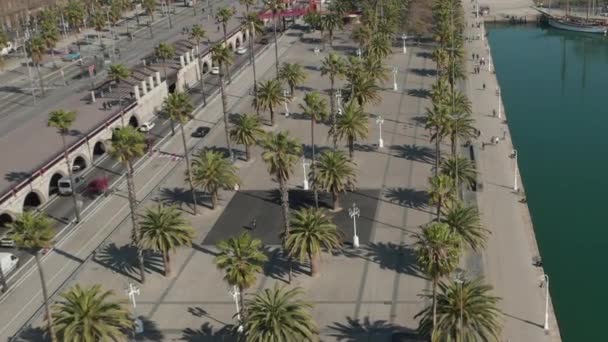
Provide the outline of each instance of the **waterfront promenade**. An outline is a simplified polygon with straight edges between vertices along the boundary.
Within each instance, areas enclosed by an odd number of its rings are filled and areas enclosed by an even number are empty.
[[[539,254],[534,232],[527,204],[518,202],[525,197],[524,187],[513,159],[509,158],[513,147],[507,123],[508,115],[497,95],[498,84],[493,63],[488,63],[489,48],[487,39],[466,42],[467,69],[469,76],[465,84],[465,92],[471,100],[475,119],[482,134],[478,142],[480,157],[477,164],[483,184],[483,189],[479,194],[477,199],[484,226],[492,231],[487,247],[481,256],[470,255],[467,262],[472,266],[480,268],[487,279],[495,288],[496,294],[503,298],[501,307],[505,315],[505,339],[512,341],[560,341],[561,339],[552,305],[549,302],[549,331],[547,335],[543,330],[545,306],[545,289],[540,287],[542,280],[543,270],[532,265],[534,256]],[[486,35],[484,26],[471,28],[471,23],[478,23],[472,14],[474,5],[465,2],[466,24],[465,36]],[[486,60],[479,74],[473,74],[473,66],[479,62],[471,59],[473,52]],[[488,144],[493,136],[498,137],[500,142],[496,145]],[[517,172],[517,180],[519,192],[514,192],[515,172]],[[497,118],[500,106],[501,119]],[[482,143],[486,144],[485,148],[481,148]]]

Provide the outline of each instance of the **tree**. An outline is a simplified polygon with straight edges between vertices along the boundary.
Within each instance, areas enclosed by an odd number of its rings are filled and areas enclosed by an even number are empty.
[[[40,86],[43,97],[45,94],[45,90],[43,80],[40,69],[40,64],[42,63],[46,48],[45,40],[39,35],[35,35],[26,42],[26,50],[28,54],[36,68]]]
[[[306,94],[304,98],[304,104],[300,104],[300,108],[302,109],[304,115],[310,117],[311,123],[311,136],[312,158],[312,178],[315,179],[316,161],[316,149],[314,135],[315,126],[316,122],[325,120],[327,116],[327,104],[325,100],[320,97],[319,93],[313,91]],[[313,186],[315,201],[315,206],[318,207],[318,197],[317,188]]]
[[[317,340],[317,327],[309,311],[313,306],[309,303],[304,301],[300,298],[304,292],[302,288],[298,287],[291,289],[275,286],[271,289],[265,289],[261,292],[255,295],[252,300],[247,300],[247,319],[245,323],[245,331],[244,336],[246,342],[271,341],[293,341],[312,342]]]
[[[55,328],[60,339],[64,341],[89,341],[122,340],[126,339],[126,332],[133,328],[133,322],[124,300],[117,301],[110,298],[116,294],[111,290],[104,292],[99,284],[83,288],[78,283],[60,295],[61,300],[53,305],[53,311],[52,315]]]
[[[290,89],[290,96],[294,97],[294,92],[295,88],[306,80],[306,74],[299,63],[283,63],[283,64],[279,71],[279,79],[285,82],[289,85]]]
[[[432,108],[427,108],[425,119],[425,128],[431,131],[430,141],[435,143],[435,175],[438,175],[441,159],[441,152],[440,147],[442,139],[448,134],[449,126],[448,108],[446,106],[439,104],[433,104]]]
[[[270,114],[270,118],[271,126],[274,126],[275,122],[274,117],[274,112],[275,108],[283,104],[286,100],[282,93],[280,82],[275,79],[270,79],[272,80],[262,81],[258,86],[258,91],[256,95],[253,100],[253,106],[257,109],[267,109]]]
[[[463,183],[472,188],[476,183],[477,173],[474,163],[467,158],[459,156],[455,156],[442,161],[441,168],[441,173],[449,177],[453,180],[454,189],[456,192]]]
[[[228,48],[227,35],[226,26],[228,22],[233,16],[235,14],[231,8],[227,7],[222,7],[217,10],[216,15],[217,20],[222,24],[223,34],[223,43],[224,47]],[[229,85],[231,82],[231,72],[228,66],[225,70],[227,75],[228,83]]]
[[[201,150],[194,158],[192,165],[193,182],[195,186],[203,189],[211,195],[212,205],[212,209],[215,209],[218,202],[218,193],[219,189],[230,190],[241,182],[237,174],[237,168],[233,165],[229,159],[224,157],[222,153],[210,150]]]
[[[381,97],[378,93],[379,88],[376,84],[376,77],[367,73],[363,68],[354,69],[354,73],[351,73],[351,77],[347,86],[351,89],[350,98],[350,102],[357,101],[358,105],[362,107],[369,103],[373,104],[377,104],[381,101]]]
[[[162,60],[163,72],[165,80],[167,79],[167,73],[166,64],[167,60],[172,60],[175,56],[175,50],[173,46],[167,43],[159,43],[159,44],[155,49],[155,53],[156,57]]]
[[[433,315],[432,308],[428,307],[419,312],[415,317],[421,317],[419,331],[426,336],[431,336],[438,341],[497,341],[501,340],[502,322],[502,314],[498,306],[500,298],[490,294],[492,286],[483,284],[481,277],[471,280],[464,280],[460,282],[453,281],[448,283],[442,281],[439,285],[439,293],[436,298],[437,304],[437,324],[433,327]]]
[[[36,263],[40,278],[44,303],[45,312],[47,319],[47,325],[48,333],[53,342],[57,341],[52,317],[50,312],[49,299],[44,272],[40,260],[39,253],[41,249],[46,249],[52,246],[55,233],[52,222],[46,215],[26,211],[19,215],[14,222],[8,224],[9,236],[15,243],[18,248],[25,250],[33,256]]]
[[[184,246],[191,246],[194,232],[182,215],[175,207],[166,207],[159,204],[155,209],[147,208],[145,214],[141,216],[141,243],[143,247],[162,253],[163,259],[165,276],[170,276],[171,272],[170,253],[175,252],[176,248]]]
[[[71,28],[76,29],[76,36],[80,32],[80,28],[83,26],[86,13],[83,2],[75,0],[70,0],[66,7],[66,14],[67,20]]]
[[[53,12],[49,10],[43,10],[42,14],[46,17],[42,17],[41,24],[41,30],[40,34],[43,41],[47,49],[50,49],[54,68],[58,67],[56,66],[55,56],[54,49],[56,45],[59,40],[59,31],[57,25],[56,19]]]
[[[333,13],[322,15],[321,20],[321,25],[324,31],[327,31],[328,33],[330,43],[330,47],[333,47],[333,36],[335,31],[343,27],[342,17],[340,15]]]
[[[476,252],[480,252],[485,247],[490,230],[484,229],[480,221],[479,213],[475,207],[466,205],[460,201],[454,201],[445,207],[444,206],[441,222],[445,223],[453,233],[459,238],[461,242],[467,245]]]
[[[156,0],[142,0],[142,5],[147,14],[150,16],[152,22],[153,20],[154,22],[154,14],[157,5]]]
[[[231,51],[225,46],[218,44],[211,49],[213,63],[218,65],[219,69],[220,86],[222,105],[223,116],[226,140],[227,146],[231,160],[234,161],[234,156],[230,141],[229,134],[228,109],[227,98],[225,91],[225,85],[224,70],[228,69],[233,62],[233,56]]]
[[[125,126],[114,131],[112,142],[112,147],[109,152],[110,156],[127,166],[127,180],[128,198],[131,214],[132,226],[131,239],[132,245],[137,247],[138,261],[140,272],[140,279],[143,284],[145,281],[145,273],[143,253],[142,247],[140,241],[140,236],[139,225],[136,218],[137,202],[135,185],[134,180],[134,171],[133,162],[138,158],[144,155],[146,146],[146,140],[143,134],[131,126]]]
[[[453,190],[454,186],[453,179],[448,176],[443,174],[439,174],[438,176],[429,177],[429,185],[430,187],[428,191],[429,195],[429,204],[437,206],[436,213],[437,219],[440,219],[441,209],[446,203],[448,201],[454,198],[454,192]]]
[[[230,286],[235,286],[239,289],[240,299],[241,318],[244,319],[246,310],[244,303],[244,291],[252,286],[256,283],[258,274],[262,273],[262,264],[268,260],[262,249],[262,241],[251,237],[247,232],[243,232],[237,237],[233,237],[218,242],[217,247],[220,250],[214,259],[217,268],[225,272],[224,279]]]
[[[308,25],[309,25],[311,30],[317,30],[321,29],[321,15],[316,11],[308,11],[304,16],[303,21]]]
[[[379,34],[375,34],[372,38],[366,51],[367,55],[373,56],[381,60],[385,59],[385,58],[391,54],[391,43],[387,36]]]
[[[271,11],[272,15],[273,26],[273,30],[275,50],[275,62],[276,76],[278,80],[279,74],[279,62],[278,49],[277,34],[277,30],[276,17],[279,12],[283,10],[285,5],[283,0],[264,0],[264,7]]]
[[[362,62],[362,68],[367,72],[367,77],[377,82],[384,81],[389,79],[388,70],[385,66],[384,62],[380,58],[370,55],[366,55]]]
[[[76,119],[77,114],[73,111],[55,110],[50,113],[47,123],[48,126],[56,128],[57,132],[60,136],[62,141],[64,158],[66,163],[68,173],[71,183],[75,184],[73,176],[73,170],[69,159],[68,148],[66,141],[66,135],[69,134],[70,129]],[[81,220],[79,207],[75,191],[72,191],[71,197],[72,197],[76,219],[77,223]]]
[[[260,143],[264,150],[262,154],[262,158],[266,164],[269,174],[275,178],[279,184],[279,189],[281,196],[281,204],[284,228],[283,238],[284,248],[286,239],[289,237],[290,228],[289,213],[289,197],[287,183],[293,171],[295,165],[299,159],[301,154],[301,145],[299,141],[289,136],[289,132],[281,132],[277,133],[269,133]],[[290,259],[289,283],[292,277],[291,266],[291,261]]]
[[[249,12],[250,7],[254,6],[257,4],[258,0],[239,0],[239,3],[244,6],[245,6],[246,9],[245,12],[246,15],[250,13]]]
[[[323,247],[330,252],[341,247],[341,236],[335,225],[325,213],[323,209],[313,208],[302,208],[294,213],[291,218],[291,223],[292,229],[286,240],[286,248],[290,256],[298,258],[300,262],[309,261],[311,269],[311,276],[316,277],[320,271],[320,258]]]
[[[257,13],[251,13],[247,12],[243,21],[243,24],[247,29],[249,33],[248,41],[249,43],[249,56],[252,67],[253,76],[254,98],[257,96],[258,92],[257,78],[256,71],[256,63],[254,53],[254,41],[257,34],[261,34],[264,30],[263,24]],[[256,113],[259,117],[259,108],[256,107]],[[243,1],[248,1],[252,2],[254,0],[240,0]]]
[[[335,82],[336,78],[340,78],[344,76],[345,72],[345,64],[344,59],[340,56],[332,52],[328,56],[323,59],[321,70],[321,75],[329,75],[330,85],[330,107],[332,119],[332,127],[335,131],[336,122],[337,124],[335,105],[335,97],[334,93],[335,89]],[[337,141],[334,137],[333,144],[335,150],[337,146]]]
[[[186,93],[176,92],[168,95],[165,99],[163,106],[163,110],[173,123],[178,121],[182,137],[182,145],[186,162],[186,174],[191,193],[194,215],[197,215],[197,205],[196,194],[192,179],[192,173],[189,152],[186,141],[186,134],[183,125],[193,118],[193,106],[191,103],[189,98]]]
[[[317,174],[311,178],[314,187],[332,193],[333,210],[336,211],[340,209],[339,200],[339,193],[354,189],[356,182],[356,174],[353,162],[346,158],[343,152],[339,151],[326,151],[321,154],[316,166],[318,170]]]
[[[120,83],[121,79],[122,80],[128,79],[131,76],[131,72],[127,67],[122,64],[111,64],[108,71],[108,76],[113,79],[116,83]]]
[[[474,126],[475,119],[469,114],[452,114],[448,119],[448,128],[451,144],[451,148],[452,156],[456,156],[457,152],[458,144],[459,139],[465,140],[472,139],[477,137],[477,130]]]
[[[107,16],[101,11],[99,10],[100,11],[96,11],[90,19],[91,20],[91,24],[97,33],[98,38],[100,46],[101,45],[103,45],[101,34],[104,30],[106,23]]]
[[[457,237],[453,234],[445,223],[434,222],[422,230],[422,233],[414,234],[415,242],[415,251],[418,265],[432,281],[432,327],[436,326],[437,299],[436,301],[437,286],[440,278],[447,275],[457,267],[459,260],[459,242]]]
[[[363,24],[356,27],[352,32],[351,37],[358,45],[362,52],[366,50],[368,46],[371,41],[374,34],[373,30],[367,24]]]
[[[261,127],[259,117],[248,114],[240,115],[235,121],[230,133],[230,137],[235,143],[244,145],[245,147],[246,161],[249,161],[251,155],[250,148],[257,143],[258,139],[263,136],[264,132]]]
[[[363,111],[362,107],[350,102],[344,108],[343,114],[338,119],[337,124],[335,129],[331,128],[329,134],[340,140],[346,139],[348,146],[350,159],[352,160],[354,156],[354,142],[360,140],[367,138],[368,134],[368,121],[367,117]]]
[[[200,25],[196,24],[191,27],[190,33],[190,39],[196,41],[197,53],[203,38],[207,37],[206,32]],[[206,106],[207,103],[204,85],[204,80],[203,63],[201,58],[202,54],[198,54],[197,60],[199,68],[201,93],[203,97],[203,104]]]

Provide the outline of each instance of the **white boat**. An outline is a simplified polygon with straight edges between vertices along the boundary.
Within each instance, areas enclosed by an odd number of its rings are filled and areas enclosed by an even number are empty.
[[[547,19],[550,26],[560,29],[579,32],[591,33],[606,34],[608,27],[591,22],[580,21],[576,21],[565,18],[548,17]]]

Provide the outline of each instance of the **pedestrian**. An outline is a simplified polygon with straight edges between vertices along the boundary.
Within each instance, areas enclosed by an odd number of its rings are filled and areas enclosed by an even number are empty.
[[[256,218],[253,218],[252,222],[251,223],[251,229],[252,231],[256,229],[257,223]]]
[[[220,29],[220,25],[217,25],[217,30],[219,33]]]
[[[485,81],[482,86],[482,87],[485,92],[486,86]]]
[[[107,106],[106,102],[103,102],[102,106],[104,110],[107,110]]]

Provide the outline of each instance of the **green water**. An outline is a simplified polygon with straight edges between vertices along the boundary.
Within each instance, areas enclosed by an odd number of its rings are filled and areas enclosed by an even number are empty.
[[[608,278],[607,260],[608,228],[606,217],[608,213],[608,77],[608,37],[559,31],[531,26],[492,27],[489,31],[490,43],[514,144],[518,150],[520,170],[524,181],[530,210],[546,272],[550,275],[551,293],[563,340],[568,342],[591,341],[608,341],[604,331],[607,315],[603,307],[608,304],[606,285]]]

